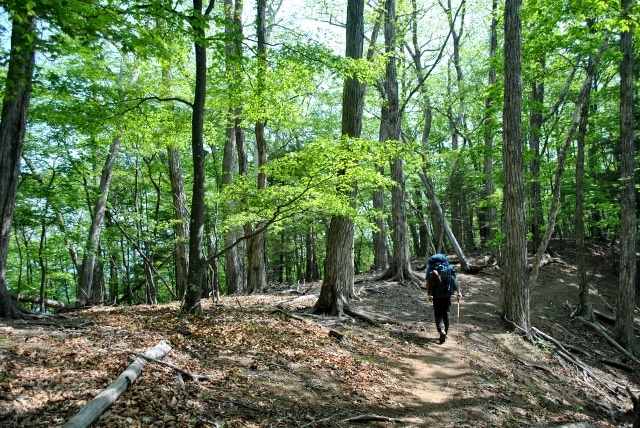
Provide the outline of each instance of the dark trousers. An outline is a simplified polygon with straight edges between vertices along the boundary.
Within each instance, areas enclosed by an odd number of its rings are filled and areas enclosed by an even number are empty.
[[[445,297],[433,297],[433,306],[436,326],[439,333],[448,333],[449,326],[450,322],[450,318],[451,296]]]

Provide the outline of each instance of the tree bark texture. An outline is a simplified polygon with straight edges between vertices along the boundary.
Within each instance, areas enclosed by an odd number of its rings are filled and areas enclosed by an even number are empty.
[[[252,293],[261,291],[267,284],[267,268],[266,233],[263,222],[253,226],[261,231],[247,238],[247,252],[249,268],[247,288],[247,292]],[[266,0],[258,0],[256,6],[257,54],[258,63],[257,82],[258,88],[257,95],[260,100],[264,99],[266,79],[266,58],[267,54],[266,35]],[[267,144],[265,134],[266,118],[260,118],[255,125],[255,132],[257,159],[257,183],[258,189],[265,189],[267,185],[267,177],[265,172],[260,170],[260,167],[266,164],[268,159]]]
[[[177,299],[181,302],[184,298],[188,282],[189,234],[189,214],[180,161],[179,150],[174,148],[167,148],[168,157],[169,175],[171,185],[172,193],[174,217],[176,221],[174,227],[175,238],[174,253],[176,292]]]
[[[312,311],[316,313],[328,313],[334,315],[342,315],[349,304],[349,298],[352,292],[354,277],[354,220],[340,216],[335,216],[331,220],[327,236],[327,243],[324,267],[324,276],[319,298]],[[345,81],[342,100],[342,136],[354,138],[359,138],[362,130],[362,118],[364,99],[364,84],[358,81],[357,76],[350,76]],[[346,57],[357,59],[362,58],[364,39],[364,0],[348,0],[347,9],[346,40]],[[352,199],[357,195],[355,189],[350,195]]]
[[[380,187],[373,192],[373,208],[383,214],[381,217],[375,219],[375,224],[378,230],[373,233],[374,257],[374,270],[382,270],[387,268],[389,264],[388,252],[387,235],[386,221],[384,213],[384,191],[382,187]],[[380,167],[379,170],[379,174],[384,174],[384,168]]]
[[[529,147],[532,157],[529,168],[532,177],[530,185],[530,198],[531,204],[530,215],[531,217],[530,224],[532,235],[533,249],[538,248],[542,240],[542,227],[544,223],[542,208],[540,177],[540,141],[543,119],[542,109],[544,104],[544,94],[545,88],[543,82],[532,82],[531,87],[531,98],[532,104],[529,121]],[[544,60],[540,60],[540,65],[544,70]]]
[[[622,55],[622,61],[620,67],[620,141],[621,163],[620,167],[621,179],[621,232],[620,245],[621,249],[619,289],[617,295],[617,305],[615,330],[616,338],[623,347],[632,352],[634,344],[634,318],[635,296],[637,230],[636,209],[636,195],[634,173],[634,156],[635,158],[633,115],[634,99],[633,64],[633,39],[634,25],[631,19],[634,1],[630,0],[622,0],[623,17],[627,19],[628,29],[620,34],[620,48]]]
[[[314,231],[313,227],[310,227],[305,236],[306,259],[305,276],[305,281],[310,282],[319,280],[320,276],[318,264],[316,255],[315,246],[315,242]]]
[[[19,317],[20,313],[19,308],[12,303],[6,279],[6,272],[9,246],[11,235],[11,226],[13,218],[20,168],[20,159],[26,130],[27,116],[32,86],[32,78],[35,65],[35,55],[36,21],[34,16],[28,14],[26,8],[21,7],[16,13],[15,17],[12,22],[11,48],[0,122],[0,190],[0,258],[0,317]]]
[[[485,101],[485,108],[486,118],[484,122],[484,139],[485,153],[483,163],[483,172],[485,176],[484,183],[484,194],[488,201],[492,196],[494,192],[493,165],[494,129],[496,125],[496,121],[494,112],[495,108],[495,98],[492,92],[497,82],[495,66],[491,65],[489,69],[488,81],[489,93]],[[491,204],[487,204],[487,206],[481,207],[478,212],[481,246],[486,248],[495,237],[496,219],[496,210]],[[492,0],[492,17],[490,30],[489,53],[489,63],[492,64],[497,48],[497,15],[498,11],[497,0]]]
[[[589,286],[587,280],[585,260],[586,247],[585,242],[584,209],[584,182],[585,160],[585,139],[587,131],[587,125],[590,108],[590,98],[591,90],[582,106],[577,142],[576,177],[575,236],[576,234],[576,260],[580,302],[580,316],[589,321],[593,321],[593,306],[589,291]]]
[[[206,92],[207,60],[206,48],[204,44],[205,32],[203,22],[202,0],[193,0],[193,13],[191,25],[194,39],[195,67],[195,80],[191,135],[193,170],[192,196],[189,229],[189,250],[188,277],[182,311],[197,315],[202,313],[200,300],[205,271],[205,260],[203,252],[203,242],[205,218],[205,155],[203,139]]]
[[[505,31],[504,53],[505,57],[505,80],[503,114],[503,155],[504,179],[503,202],[503,228],[504,237],[502,245],[501,263],[503,268],[503,275],[501,279],[501,301],[500,309],[502,318],[510,324],[530,335],[530,300],[527,280],[525,200],[521,119],[522,107],[522,67],[521,0],[506,0],[504,13]]]
[[[314,307],[314,311],[335,316],[340,316],[344,314],[344,307],[349,304],[349,296],[353,286],[354,274],[353,254],[354,222],[342,217],[334,217],[331,221],[327,238],[327,252],[325,257],[323,282],[318,300]]]

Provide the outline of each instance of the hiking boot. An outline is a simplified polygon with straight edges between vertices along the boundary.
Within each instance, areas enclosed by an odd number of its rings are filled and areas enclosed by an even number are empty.
[[[440,332],[439,343],[442,344],[446,341],[447,334],[444,332]]]

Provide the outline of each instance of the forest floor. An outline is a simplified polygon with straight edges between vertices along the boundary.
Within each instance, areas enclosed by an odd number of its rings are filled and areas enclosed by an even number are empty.
[[[546,342],[533,345],[505,328],[496,315],[500,278],[499,270],[491,268],[474,275],[457,272],[464,296],[460,303],[460,323],[456,301],[452,304],[452,323],[448,340],[440,346],[430,306],[423,291],[391,282],[371,282],[372,274],[360,277],[361,301],[354,301],[355,307],[391,317],[401,323],[374,327],[359,321],[331,326],[328,318],[297,317],[314,303],[321,284],[312,284],[304,296],[295,295],[288,287],[275,286],[256,296],[224,296],[220,302],[203,301],[205,317],[179,317],[177,304],[125,307],[96,307],[73,313],[63,320],[0,321],[0,427],[61,426],[112,382],[132,362],[132,352],[142,353],[165,339],[171,346],[170,363],[188,372],[208,376],[209,380],[191,380],[186,375],[182,386],[174,369],[155,363],[148,364],[134,383],[92,426],[99,427],[455,427],[632,426],[632,401],[623,388],[628,387],[638,394],[640,366],[616,351],[603,337],[569,315],[578,302],[573,243],[554,243],[550,249],[557,262],[543,267],[531,298],[531,324],[569,347],[594,376],[559,357]],[[611,253],[593,246],[587,264],[595,309],[612,315],[617,278]],[[616,360],[622,369],[603,363]]]

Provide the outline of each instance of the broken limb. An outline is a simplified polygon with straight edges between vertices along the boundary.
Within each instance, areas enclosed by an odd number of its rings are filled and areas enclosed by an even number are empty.
[[[587,375],[599,383],[611,393],[612,395],[617,396],[617,392],[598,377],[579,359],[566,350],[562,344],[554,338],[546,334],[533,326],[530,330],[537,336],[538,340],[546,340],[551,343],[551,346],[558,355],[570,363],[579,368]]]
[[[133,353],[136,357],[142,358],[150,362],[156,363],[167,367],[172,369],[181,374],[196,381],[207,380],[207,381],[214,380],[210,377],[205,375],[200,375],[189,372],[182,369],[168,362],[162,361],[156,358],[149,357],[143,354]]]
[[[143,366],[147,364],[147,358],[152,358],[156,359],[167,355],[171,348],[166,341],[161,340],[158,344],[144,353],[144,358],[137,358],[103,391],[87,404],[80,409],[79,412],[66,423],[63,428],[83,428],[88,427],[112,404],[116,401],[139,376],[142,370]]]
[[[351,422],[374,422],[372,421],[381,422],[397,422],[398,420],[394,418],[373,414],[364,414],[366,415],[361,415],[345,419],[341,421],[346,423]]]

